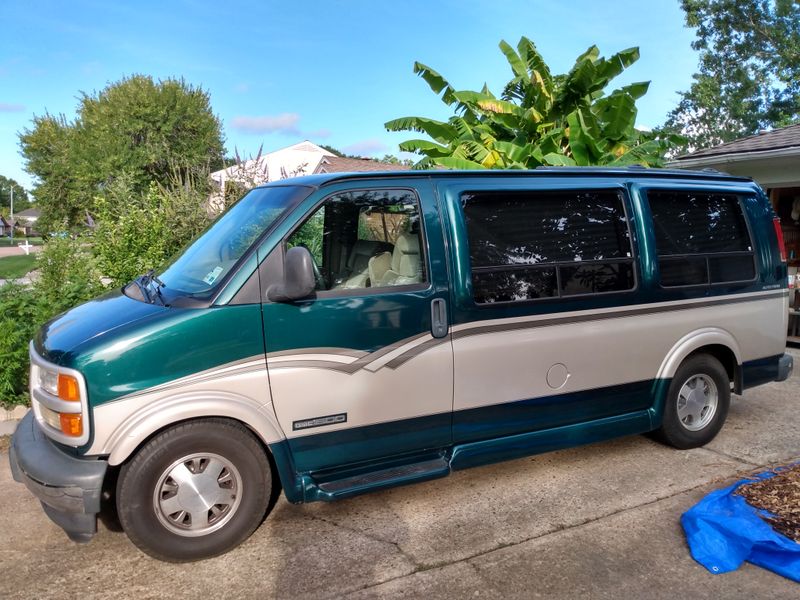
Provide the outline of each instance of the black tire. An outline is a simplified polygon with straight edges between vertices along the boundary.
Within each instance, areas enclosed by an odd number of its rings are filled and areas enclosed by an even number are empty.
[[[149,441],[121,468],[116,493],[117,510],[122,527],[133,543],[151,557],[170,562],[185,562],[203,559],[224,553],[240,544],[250,536],[265,518],[273,490],[272,475],[268,458],[260,443],[245,427],[234,421],[223,419],[205,419],[179,424],[158,434]],[[214,482],[214,476],[204,471],[202,455],[183,463],[182,458],[205,453],[218,457],[231,466],[234,476],[224,468],[211,489],[230,487],[228,494],[234,499],[229,506],[217,505],[205,511],[205,518],[218,519],[218,529],[189,537],[187,532],[175,533],[183,527],[190,528],[193,513],[184,510],[184,521],[174,520],[178,512],[166,517],[156,503],[170,495],[164,493],[165,486],[174,486],[176,499],[180,487],[165,474],[181,472],[183,467],[195,468],[190,477],[202,474],[206,482]],[[220,512],[225,518],[212,514],[212,509]]]
[[[655,433],[655,437],[665,443],[679,449],[688,449],[702,446],[710,442],[720,431],[726,419],[730,403],[730,380],[724,367],[715,357],[705,354],[697,354],[686,359],[677,370],[670,385],[665,402],[662,426]],[[691,424],[688,425],[681,421],[678,413],[680,392],[684,385],[696,376],[709,378],[716,385],[717,403],[712,418],[697,431],[690,430]],[[702,418],[695,426],[702,424]]]

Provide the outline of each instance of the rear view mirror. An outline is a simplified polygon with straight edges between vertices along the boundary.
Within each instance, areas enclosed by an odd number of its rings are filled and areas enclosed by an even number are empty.
[[[274,302],[289,302],[307,297],[312,294],[316,285],[313,266],[313,258],[306,247],[296,246],[287,251],[284,258],[283,282],[271,285],[267,290],[267,299]]]

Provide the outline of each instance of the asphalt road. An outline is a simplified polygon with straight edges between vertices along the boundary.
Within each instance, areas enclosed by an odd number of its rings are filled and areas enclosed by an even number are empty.
[[[680,515],[708,492],[751,470],[800,458],[800,377],[796,373],[789,381],[748,390],[744,398],[735,397],[723,432],[706,448],[679,452],[638,436],[455,473],[445,479],[372,494],[332,504],[291,505],[281,498],[272,514],[250,540],[227,555],[198,563],[179,565],[161,563],[141,554],[122,533],[102,529],[89,545],[74,545],[50,522],[24,487],[11,481],[6,452],[0,452],[0,598],[320,598],[324,597],[559,598],[799,598],[799,585],[750,564],[726,575],[711,575],[690,558],[679,523]]]

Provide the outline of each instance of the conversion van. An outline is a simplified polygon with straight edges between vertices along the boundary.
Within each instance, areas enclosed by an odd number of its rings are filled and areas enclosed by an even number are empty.
[[[121,524],[133,542],[150,555],[172,561],[199,559],[225,552],[243,541],[259,526],[280,488],[291,503],[335,500],[386,487],[443,477],[453,470],[620,436],[650,432],[679,449],[707,444],[723,427],[732,393],[789,376],[793,360],[785,352],[788,309],[787,270],[780,229],[766,196],[751,180],[714,173],[659,170],[551,168],[525,172],[422,172],[316,175],[277,182],[251,190],[165,269],[64,313],[45,325],[30,344],[32,410],[20,423],[9,451],[13,476],[41,500],[45,512],[76,542],[92,538],[103,498],[113,497]]]

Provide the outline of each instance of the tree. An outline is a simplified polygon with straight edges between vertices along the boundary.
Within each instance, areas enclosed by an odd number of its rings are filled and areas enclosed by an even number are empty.
[[[10,211],[11,190],[13,186],[14,200],[14,209],[15,213],[30,208],[31,203],[27,193],[21,185],[13,179],[0,175],[0,211],[3,215],[8,216]]]
[[[646,93],[650,82],[635,83],[605,94],[604,90],[610,81],[640,58],[638,48],[624,50],[607,59],[600,57],[598,48],[593,46],[580,56],[567,74],[553,75],[531,40],[521,37],[516,50],[504,41],[500,41],[500,48],[511,66],[513,77],[506,85],[498,99],[485,85],[481,91],[457,91],[442,75],[418,61],[413,68],[456,114],[446,122],[420,117],[406,117],[386,122],[385,127],[391,131],[411,130],[426,133],[433,141],[419,139],[409,140],[399,145],[401,150],[424,155],[415,167],[440,166],[465,169],[501,168],[532,168],[542,165],[659,165],[672,140],[635,130],[636,107],[634,102]]]
[[[95,199],[116,179],[126,174],[133,192],[146,193],[151,183],[167,185],[175,170],[189,172],[222,162],[223,141],[219,119],[212,112],[208,93],[177,78],[155,82],[150,76],[136,75],[109,85],[98,93],[81,94],[76,118],[71,122],[63,115],[56,116],[48,114],[34,118],[32,127],[23,131],[20,136],[21,149],[28,171],[37,178],[34,194],[42,208],[43,227],[50,228],[63,222],[71,226],[83,221],[86,212],[95,210]]]
[[[689,151],[712,146],[757,132],[762,129],[786,125],[800,118],[800,3],[796,0],[682,0],[687,26],[697,29],[697,38],[691,46],[700,53],[700,65],[689,90],[681,93],[681,102],[669,115],[663,130],[682,134],[687,140],[680,150]]]

